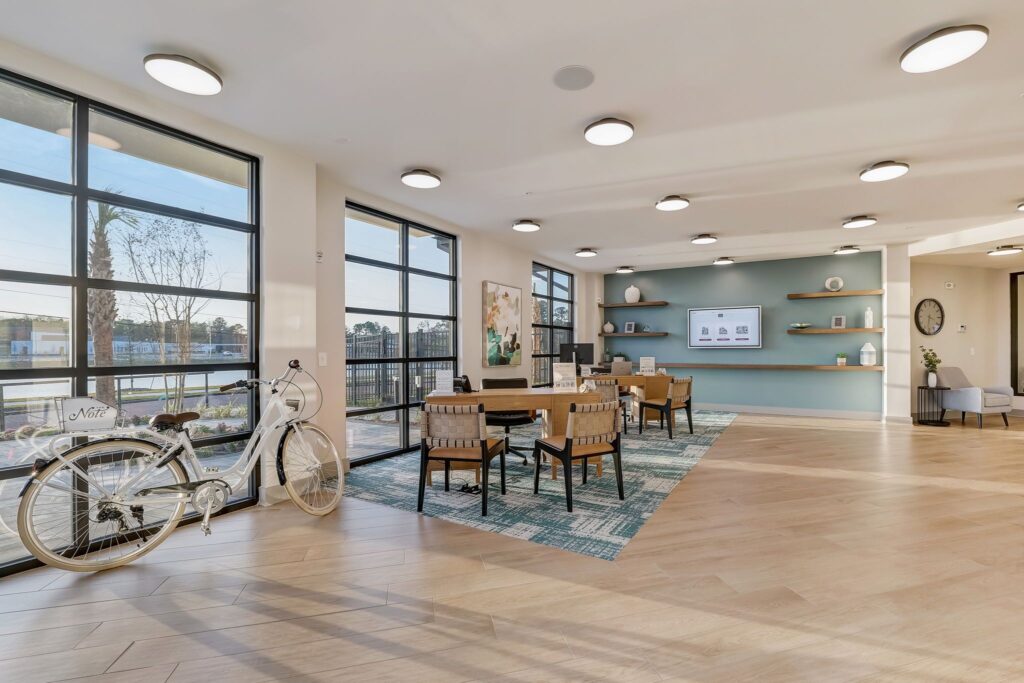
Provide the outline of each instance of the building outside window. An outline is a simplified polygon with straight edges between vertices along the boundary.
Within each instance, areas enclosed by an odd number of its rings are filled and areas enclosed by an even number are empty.
[[[352,462],[367,461],[419,448],[419,404],[434,390],[437,370],[456,370],[456,237],[379,211],[349,203],[346,210],[345,226],[347,431],[347,455]]]
[[[56,427],[58,398],[89,395],[119,408],[126,423],[141,425],[156,413],[195,410],[202,416],[190,426],[198,455],[211,467],[233,459],[249,438],[255,407],[253,396],[217,393],[217,386],[256,375],[257,365],[258,164],[254,158],[75,95],[0,70],[0,304],[0,574],[27,566],[27,553],[14,532],[19,493],[33,464],[21,438]],[[255,477],[245,490],[233,493],[237,505],[253,503],[257,484]]]
[[[560,345],[574,343],[574,275],[534,262],[532,269],[532,330],[533,352],[532,382],[534,386],[544,386],[552,384],[552,363],[558,360]]]

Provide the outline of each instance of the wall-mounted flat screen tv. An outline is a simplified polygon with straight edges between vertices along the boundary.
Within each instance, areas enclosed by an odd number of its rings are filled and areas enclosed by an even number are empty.
[[[692,308],[688,310],[688,348],[727,348],[740,349],[761,348],[761,306],[747,306],[741,307],[707,308]]]

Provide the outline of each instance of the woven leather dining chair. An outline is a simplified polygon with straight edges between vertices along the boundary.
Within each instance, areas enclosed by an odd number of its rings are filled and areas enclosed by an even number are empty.
[[[431,461],[440,461],[444,463],[444,491],[450,491],[450,471],[452,462],[462,462],[479,463],[482,471],[482,516],[488,515],[489,469],[494,457],[500,457],[500,472],[501,494],[506,494],[506,468],[503,439],[488,438],[483,405],[443,405],[426,403],[420,412],[421,456],[417,508],[418,513],[423,511],[428,466]]]
[[[540,453],[545,452],[553,461],[557,459],[564,468],[566,502],[568,511],[573,512],[572,493],[572,475],[571,464],[573,460],[585,459],[612,454],[614,462],[619,499],[624,501],[624,488],[621,458],[621,438],[619,430],[619,401],[571,405],[565,434],[538,439],[534,451],[534,494],[539,493],[540,468]],[[586,485],[588,468],[583,466],[582,483]]]
[[[660,424],[663,429],[667,421],[669,438],[673,439],[673,430],[675,419],[675,410],[685,409],[689,428],[689,433],[693,435],[692,406],[692,391],[693,377],[680,378],[676,377],[669,385],[666,397],[655,400],[639,401],[640,410],[656,410],[660,419]],[[641,420],[639,430],[642,435],[646,420]]]

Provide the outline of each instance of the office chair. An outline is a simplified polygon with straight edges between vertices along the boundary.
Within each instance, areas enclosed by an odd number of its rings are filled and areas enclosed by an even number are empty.
[[[511,452],[523,457],[524,464],[528,464],[528,454],[519,448],[512,446],[510,442],[510,429],[514,426],[533,425],[535,418],[533,411],[487,411],[485,417],[486,425],[491,426],[503,427],[505,435],[504,440],[505,453]],[[483,378],[481,382],[481,389],[529,388],[529,381],[525,378]],[[524,447],[529,451],[533,448]]]

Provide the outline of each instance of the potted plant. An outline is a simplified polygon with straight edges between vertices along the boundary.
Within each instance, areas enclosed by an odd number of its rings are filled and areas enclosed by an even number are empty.
[[[922,363],[925,367],[927,371],[927,383],[930,388],[937,387],[937,368],[942,362],[933,349],[920,346],[922,354]]]
[[[847,366],[847,354],[843,352],[836,353],[836,362],[837,366]]]

